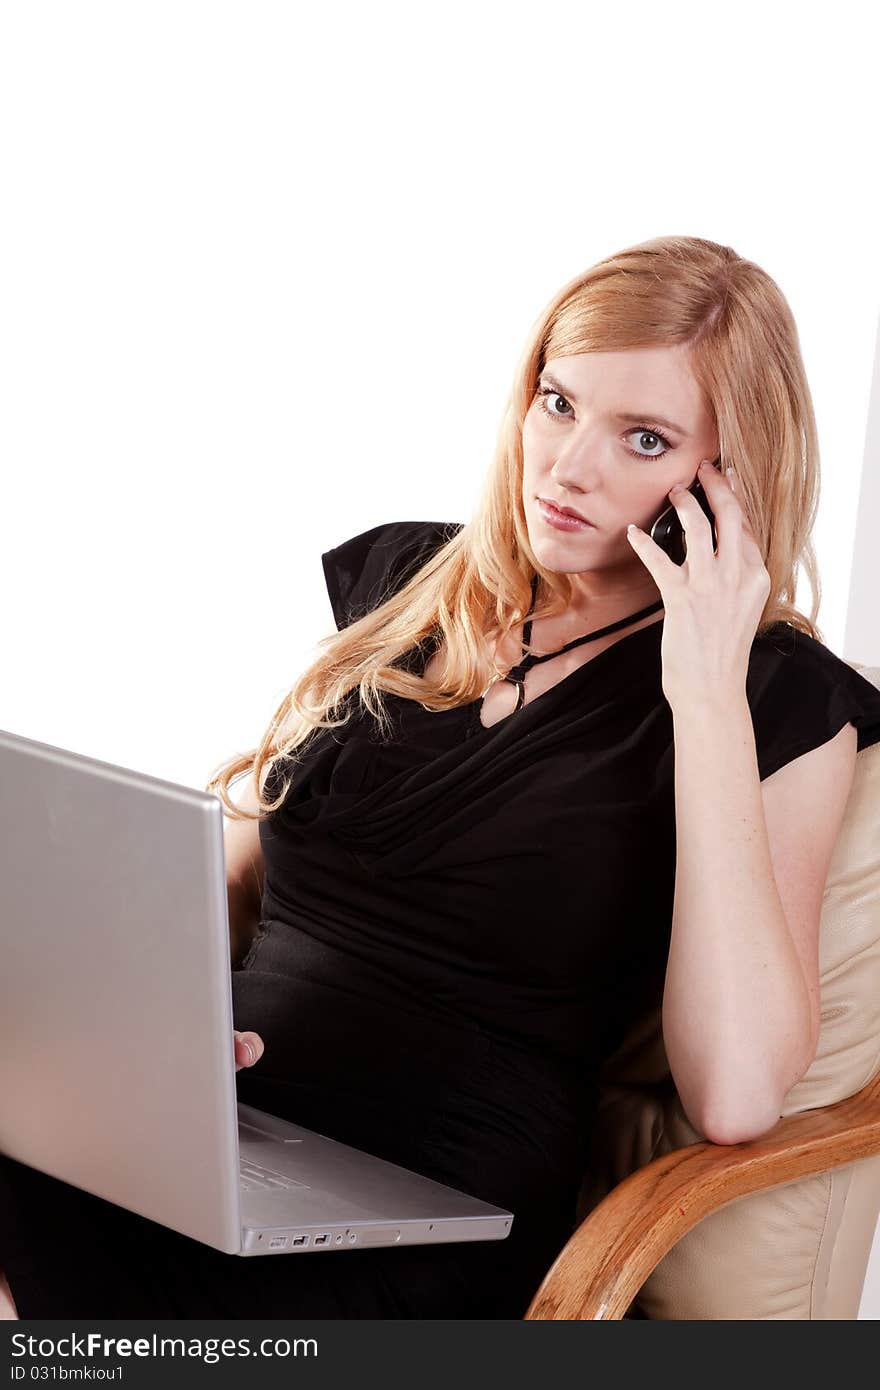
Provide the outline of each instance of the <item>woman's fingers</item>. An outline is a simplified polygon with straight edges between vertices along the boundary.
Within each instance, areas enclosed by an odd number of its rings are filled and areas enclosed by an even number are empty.
[[[234,1030],[234,1039],[236,1071],[243,1067],[252,1066],[262,1056],[264,1049],[263,1041],[258,1034],[252,1031],[242,1031]]]

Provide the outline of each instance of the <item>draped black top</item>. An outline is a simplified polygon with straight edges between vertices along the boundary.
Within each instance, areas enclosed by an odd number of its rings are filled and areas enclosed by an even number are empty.
[[[252,1101],[281,1112],[289,1095],[291,1119],[341,1125],[339,1136],[386,1154],[517,1210],[553,1185],[568,1193],[577,1182],[595,1099],[596,1071],[649,1001],[661,998],[671,929],[676,851],[672,714],[661,685],[661,620],[626,635],[515,712],[486,728],[480,721],[480,701],[442,713],[386,695],[394,736],[382,740],[373,719],[360,712],[340,731],[323,731],[307,750],[282,807],[260,827],[265,867],[263,931],[244,967],[273,976],[279,1001],[274,1023],[247,1011],[245,986],[239,981],[237,1026],[260,1028],[268,1046],[259,1066],[267,1086]],[[761,779],[832,737],[849,720],[857,727],[859,749],[880,741],[880,690],[823,645],[784,623],[753,644],[746,683]],[[460,528],[457,523],[391,522],[348,539],[321,556],[333,614],[340,629],[378,603]],[[395,1128],[390,1119],[405,1103],[408,1121]]]

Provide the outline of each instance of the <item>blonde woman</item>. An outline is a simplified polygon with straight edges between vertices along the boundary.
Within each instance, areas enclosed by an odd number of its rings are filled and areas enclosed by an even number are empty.
[[[526,342],[480,502],[468,523],[387,521],[338,544],[321,558],[337,628],[279,705],[258,747],[227,762],[209,782],[229,812],[227,841],[240,1099],[514,1211],[506,1241],[235,1260],[8,1161],[1,1166],[0,1255],[20,1316],[520,1318],[569,1233],[589,1149],[598,1068],[642,1011],[660,997],[671,1070],[688,1117],[706,1137],[727,1144],[764,1133],[815,1054],[818,1025],[818,926],[822,889],[854,772],[856,749],[880,740],[880,693],[825,647],[817,627],[819,583],[811,539],[820,483],[816,428],[795,325],[784,297],[767,273],[729,248],[695,237],[653,239],[603,260],[563,287],[540,316]],[[683,560],[650,529],[667,512],[684,532]],[[813,589],[810,617],[794,606],[799,564]],[[479,363],[468,356],[461,375],[479,389]],[[229,797],[232,781],[248,776],[241,808]]]

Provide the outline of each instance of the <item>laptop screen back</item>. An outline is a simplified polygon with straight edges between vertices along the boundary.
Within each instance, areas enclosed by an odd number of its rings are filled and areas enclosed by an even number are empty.
[[[222,804],[216,796],[0,731],[0,1152],[232,1254],[241,1248],[237,1120]]]

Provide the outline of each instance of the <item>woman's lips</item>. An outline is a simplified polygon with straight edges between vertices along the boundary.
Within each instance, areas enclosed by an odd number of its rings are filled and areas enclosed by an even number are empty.
[[[592,524],[563,512],[542,498],[537,498],[539,513],[545,521],[557,529],[570,532],[596,529]]]

